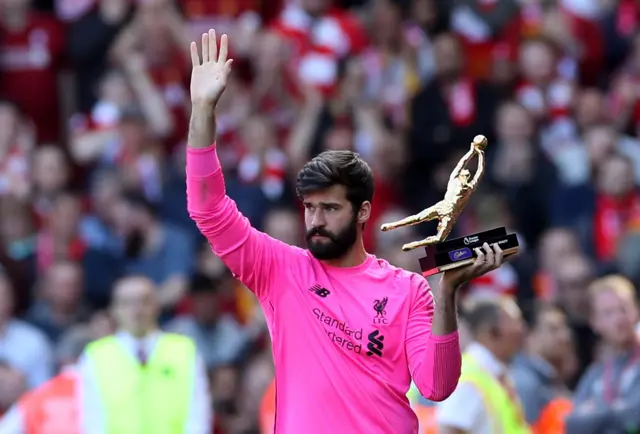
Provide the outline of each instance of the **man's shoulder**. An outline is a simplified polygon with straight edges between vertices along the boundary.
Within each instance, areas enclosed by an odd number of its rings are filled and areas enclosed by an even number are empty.
[[[12,321],[10,325],[12,334],[14,335],[16,339],[19,339],[22,345],[28,345],[49,346],[49,342],[45,334],[35,326],[24,321],[16,319]]]

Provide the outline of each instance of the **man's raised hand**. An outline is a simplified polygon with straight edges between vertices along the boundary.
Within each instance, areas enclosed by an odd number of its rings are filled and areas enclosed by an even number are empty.
[[[232,59],[227,59],[228,51],[228,39],[226,34],[223,34],[220,40],[220,47],[218,51],[215,31],[213,29],[202,35],[202,62],[198,52],[197,42],[192,42],[190,46],[192,65],[192,71],[190,89],[192,104],[208,106],[214,108],[223,92],[226,86],[229,75],[231,71]]]

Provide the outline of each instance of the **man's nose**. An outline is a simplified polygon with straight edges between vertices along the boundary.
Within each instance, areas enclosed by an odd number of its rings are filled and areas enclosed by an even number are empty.
[[[326,223],[324,215],[324,212],[321,210],[316,210],[313,215],[312,222],[312,227],[316,228],[323,227],[324,227]]]

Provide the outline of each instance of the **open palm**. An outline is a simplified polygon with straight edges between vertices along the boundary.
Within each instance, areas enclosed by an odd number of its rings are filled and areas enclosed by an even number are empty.
[[[202,35],[202,62],[199,55],[196,42],[192,42],[190,46],[192,65],[192,70],[190,90],[192,103],[197,104],[216,105],[226,86],[231,69],[232,59],[227,59],[228,51],[228,40],[227,35],[223,34],[220,41],[220,48],[218,52],[216,35],[214,30],[210,30]]]

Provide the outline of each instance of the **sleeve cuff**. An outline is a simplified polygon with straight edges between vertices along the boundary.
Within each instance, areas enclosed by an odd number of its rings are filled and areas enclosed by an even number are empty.
[[[187,160],[186,164],[187,168],[187,174],[191,176],[200,177],[207,177],[219,171],[221,167],[216,150],[216,145],[215,142],[207,148],[192,148],[187,145]]]
[[[448,343],[453,342],[457,340],[459,340],[459,333],[457,330],[453,332],[445,335],[437,335],[431,334],[431,339],[433,342],[442,343]]]

